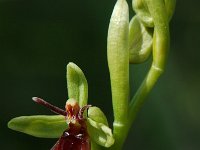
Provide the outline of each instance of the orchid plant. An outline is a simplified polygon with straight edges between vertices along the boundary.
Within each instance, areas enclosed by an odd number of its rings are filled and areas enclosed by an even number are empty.
[[[74,63],[69,63],[67,66],[67,76],[68,100],[66,101],[65,110],[59,108],[47,102],[40,98],[34,97],[33,100],[37,103],[43,105],[58,114],[56,115],[46,115],[24,116],[15,118],[9,121],[8,127],[14,130],[22,132],[36,137],[49,138],[59,138],[56,144],[50,150],[99,150],[104,149],[117,150],[121,150],[133,122],[139,110],[157,81],[159,77],[164,71],[170,39],[169,30],[169,23],[174,11],[176,0],[132,0],[133,9],[136,14],[129,21],[129,8],[126,0],[117,0],[111,17],[108,31],[107,46],[107,55],[111,81],[112,103],[114,115],[114,120],[112,129],[110,128],[106,117],[100,108],[87,104],[88,98],[88,85],[84,74],[80,68]],[[144,80],[132,98],[129,95],[129,70],[130,64],[139,64],[145,62],[151,55],[152,52],[152,64]]]

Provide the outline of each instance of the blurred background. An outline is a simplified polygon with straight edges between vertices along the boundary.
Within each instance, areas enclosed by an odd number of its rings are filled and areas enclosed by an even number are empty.
[[[17,0],[0,0],[0,45],[1,61],[0,59],[1,76],[0,80],[1,86],[1,98],[0,103],[1,109],[0,122],[0,145],[1,149],[10,150],[48,150],[53,146],[57,139],[42,139],[36,138],[7,129],[7,122],[14,117],[24,115],[52,114],[49,110],[32,102],[31,98],[34,96],[40,97],[60,107],[64,107],[65,102],[67,99],[67,92],[65,76],[66,72],[65,68],[68,62],[72,61],[78,65],[84,72],[87,78],[89,86],[89,103],[100,107],[105,112],[111,123],[113,119],[111,103],[111,98],[109,76],[106,57],[106,40],[109,21],[110,16],[116,0]],[[199,10],[200,1],[196,0],[178,0],[175,14],[171,22],[171,46],[168,61],[165,72],[149,96],[133,125],[128,138],[125,144],[124,150],[200,150],[200,47],[200,8]],[[131,74],[132,92],[134,93],[144,76],[148,68],[150,61],[142,65],[137,65],[131,66]],[[130,4],[130,14],[134,15]]]

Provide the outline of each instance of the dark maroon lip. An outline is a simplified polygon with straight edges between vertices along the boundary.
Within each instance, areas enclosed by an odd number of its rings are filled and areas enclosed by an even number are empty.
[[[75,119],[79,125],[75,124],[71,122],[68,123],[69,127],[67,130],[63,131],[63,133],[59,139],[56,143],[51,149],[52,150],[89,150],[91,149],[91,145],[89,136],[87,130],[86,120],[85,120],[83,115],[84,111],[88,109],[92,105],[86,105],[81,108],[79,106],[77,107],[75,113],[73,113],[73,109],[75,109],[75,107],[70,106],[70,109],[66,111],[51,104],[42,99],[37,97],[32,97],[33,101],[44,106],[48,108],[52,111],[58,114],[65,116],[67,120],[67,117],[73,117],[73,119]]]

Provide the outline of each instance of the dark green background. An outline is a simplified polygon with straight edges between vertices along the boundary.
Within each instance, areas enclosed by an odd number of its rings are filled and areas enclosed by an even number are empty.
[[[11,118],[22,115],[47,114],[53,114],[48,110],[31,102],[31,97],[36,96],[41,97],[58,106],[63,108],[67,98],[67,94],[65,74],[65,68],[68,62],[72,61],[79,65],[86,75],[89,85],[89,103],[100,107],[112,122],[112,116],[111,99],[109,77],[106,56],[106,42],[107,30],[111,13],[114,6],[115,0],[7,0],[0,0],[0,47],[1,59],[0,66],[1,70],[0,131],[0,149],[11,150],[48,150],[56,141],[56,139],[41,139],[33,137],[7,129],[7,123]],[[168,62],[165,73],[160,79],[138,116],[135,122],[125,145],[125,150],[200,150],[200,71],[199,67],[200,63],[200,51],[199,47],[200,43],[200,1],[196,0],[178,0],[175,14],[171,22],[171,45]],[[132,91],[134,92],[144,75],[146,68],[143,65],[131,67],[134,86]],[[133,14],[132,10],[130,9],[131,14]]]

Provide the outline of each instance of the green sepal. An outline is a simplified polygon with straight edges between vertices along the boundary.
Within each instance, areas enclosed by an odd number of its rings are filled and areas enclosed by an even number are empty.
[[[102,112],[100,108],[93,106],[95,107],[90,107],[88,110],[88,118],[90,118],[95,121],[99,123],[102,123],[108,126],[108,122],[106,117],[104,113]]]
[[[36,137],[45,138],[59,138],[62,134],[68,127],[68,126],[65,120],[65,117],[60,115],[50,115],[52,116],[46,115],[36,115],[34,116],[23,116],[14,118],[8,122],[8,127],[13,130],[28,134]]]
[[[112,131],[108,126],[102,123],[99,123],[95,121],[90,118],[87,118],[87,126],[88,132],[92,140],[98,144],[104,147],[109,147],[113,145],[115,140],[114,140],[113,136]]]
[[[67,66],[67,79],[68,95],[69,99],[74,99],[78,101],[80,107],[87,105],[88,95],[88,86],[87,81],[84,74],[80,68],[75,64],[73,63],[69,63]]]
[[[97,107],[90,107],[88,110],[87,127],[89,134],[93,142],[94,142],[101,146],[105,147],[109,147],[113,145],[114,144],[114,140],[113,136],[112,131],[108,126],[108,122],[106,117],[102,111]]]
[[[102,150],[102,147],[92,140],[91,141],[91,150]]]
[[[151,29],[148,28],[144,26],[138,18],[137,14],[136,16],[135,15],[131,20],[129,26],[129,62],[132,63],[141,63],[145,61],[149,56],[151,52],[152,48],[153,39],[152,37],[152,33]]]

